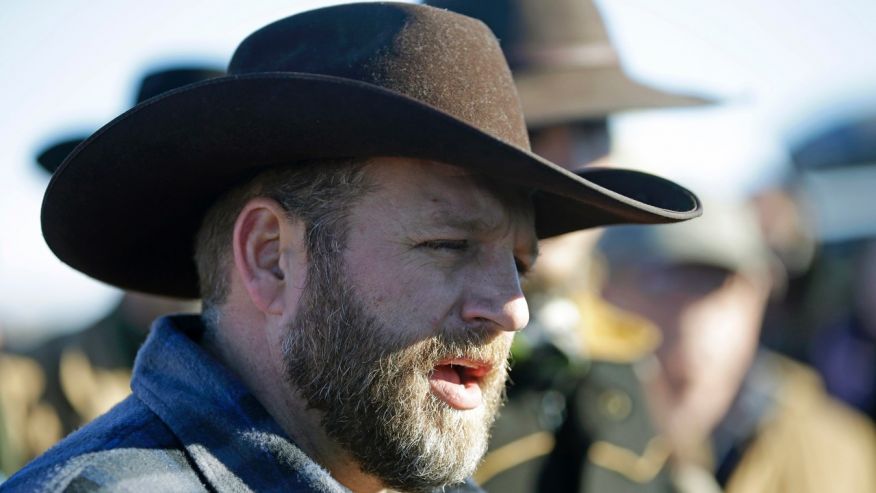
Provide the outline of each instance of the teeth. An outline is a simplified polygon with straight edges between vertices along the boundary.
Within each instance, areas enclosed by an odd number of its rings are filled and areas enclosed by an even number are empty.
[[[466,361],[454,361],[450,363],[448,363],[452,366],[459,366],[469,368],[479,368],[481,365]]]

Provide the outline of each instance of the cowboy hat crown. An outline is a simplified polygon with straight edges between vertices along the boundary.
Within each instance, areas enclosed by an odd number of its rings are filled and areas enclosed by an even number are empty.
[[[639,83],[626,74],[595,1],[590,0],[425,0],[426,5],[447,9],[482,20],[497,36],[514,75],[528,124],[533,127],[604,117],[615,112],[640,109],[705,105],[713,102],[702,97],[675,93]]]

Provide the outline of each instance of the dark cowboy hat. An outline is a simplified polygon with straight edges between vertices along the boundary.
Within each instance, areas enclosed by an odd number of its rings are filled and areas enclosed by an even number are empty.
[[[482,20],[491,28],[499,40],[513,73],[528,124],[532,127],[604,117],[612,113],[628,110],[654,108],[706,105],[712,101],[701,97],[677,94],[640,84],[625,74],[594,0],[425,0],[425,4],[450,10]]]
[[[143,77],[138,88],[135,103],[135,105],[162,93],[182,86],[224,75],[223,71],[212,68],[200,66],[175,66],[151,71]],[[54,173],[68,155],[82,142],[89,136],[82,135],[69,138],[51,144],[39,152],[36,159],[39,166],[50,173]]]
[[[198,297],[198,280],[193,258],[194,236],[206,211],[220,195],[267,167],[315,159],[392,155],[443,161],[537,190],[535,198],[537,233],[543,237],[606,224],[676,222],[700,215],[698,198],[673,182],[642,173],[612,169],[588,169],[577,176],[531,153],[523,118],[510,73],[493,34],[480,22],[457,14],[416,4],[365,3],[330,7],[295,15],[264,27],[243,41],[233,56],[226,76],[179,88],[143,102],[104,126],[72,152],[52,178],[43,201],[42,226],[47,244],[62,261],[91,276],[126,289],[180,297]]]

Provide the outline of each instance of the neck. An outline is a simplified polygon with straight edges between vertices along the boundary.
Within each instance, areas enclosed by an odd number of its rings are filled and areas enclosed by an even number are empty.
[[[254,323],[237,323],[226,312],[220,319],[217,327],[208,331],[203,343],[206,349],[238,376],[300,450],[328,471],[336,481],[357,493],[374,493],[386,490],[379,479],[362,471],[358,464],[349,453],[328,436],[321,425],[321,412],[308,408],[306,401],[285,376],[282,351],[283,341],[278,337],[271,337],[268,328],[254,329]],[[234,327],[251,327],[247,330],[238,330]]]

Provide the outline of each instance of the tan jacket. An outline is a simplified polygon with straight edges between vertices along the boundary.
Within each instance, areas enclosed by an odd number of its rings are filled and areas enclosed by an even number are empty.
[[[726,489],[728,493],[772,492],[814,493],[829,492],[876,492],[876,430],[867,418],[828,396],[818,376],[813,370],[792,361],[782,358],[779,365],[782,384],[776,398],[777,404],[772,411],[761,423],[757,435],[729,480]]]

